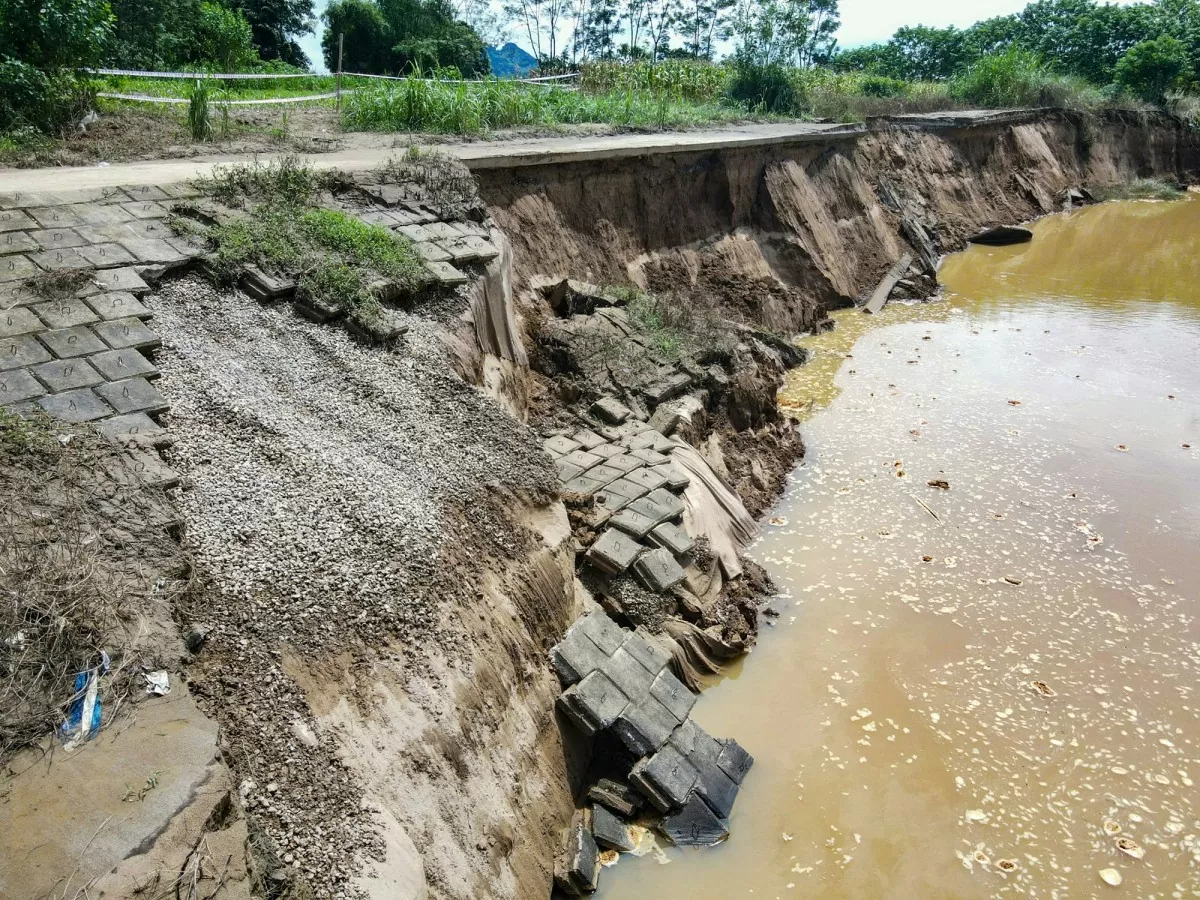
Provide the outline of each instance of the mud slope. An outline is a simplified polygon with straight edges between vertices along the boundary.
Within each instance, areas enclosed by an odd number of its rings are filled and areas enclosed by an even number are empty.
[[[569,275],[598,283],[633,284],[641,288],[708,296],[755,323],[785,335],[810,328],[824,309],[844,305],[870,289],[905,249],[932,265],[937,254],[959,248],[968,234],[988,224],[1023,220],[1058,209],[1057,194],[1068,185],[1112,183],[1136,176],[1163,175],[1182,177],[1198,168],[1195,141],[1166,117],[1113,113],[1093,118],[1055,110],[1001,115],[875,120],[863,132],[798,143],[700,153],[670,153],[610,161],[480,172],[482,197],[513,244],[516,289],[528,288],[540,276]]]

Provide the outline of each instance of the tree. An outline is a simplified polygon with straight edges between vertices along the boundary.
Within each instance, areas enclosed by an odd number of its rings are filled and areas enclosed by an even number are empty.
[[[194,48],[195,61],[211,62],[222,72],[242,72],[250,70],[260,61],[253,43],[251,27],[242,14],[215,3],[205,2],[200,4]]]
[[[618,28],[620,14],[617,0],[588,0],[582,9],[577,26],[572,37],[572,50],[578,56],[588,58],[611,59],[616,55],[615,35]]]
[[[504,6],[505,12],[515,20],[525,33],[533,55],[540,60],[546,57],[555,57],[559,55],[558,38],[559,30],[575,12],[576,0],[508,0]]]
[[[736,4],[736,0],[686,0],[679,17],[679,28],[683,38],[684,50],[692,57],[709,60],[713,58],[716,42],[727,39],[731,34],[731,14]]]
[[[734,17],[734,30],[739,39],[738,54],[741,60],[759,65],[793,65],[809,66],[829,60],[835,52],[836,42],[833,36],[840,24],[837,0],[739,0]]]
[[[440,68],[456,68],[463,76],[472,77],[489,73],[490,65],[482,40],[470,26],[454,18],[455,10],[448,0],[336,0],[325,12],[327,28],[322,43],[322,51],[328,66],[335,69],[337,60],[337,34],[345,34],[343,65],[345,69],[372,74],[408,73],[415,70],[430,71]]]
[[[485,44],[498,47],[508,41],[510,20],[507,13],[496,11],[488,0],[462,0],[460,7],[460,19],[474,30]]]
[[[1168,35],[1162,35],[1155,39],[1141,42],[1130,48],[1117,64],[1115,70],[1115,82],[1136,96],[1149,101],[1160,102],[1172,91],[1185,87],[1191,79],[1193,74],[1186,48],[1182,41]]]
[[[314,14],[313,0],[228,0],[229,6],[242,12],[252,28],[254,42],[263,60],[279,60],[290,65],[307,69],[308,61],[296,40],[300,35],[311,33]]]
[[[322,17],[326,27],[321,44],[326,67],[331,71],[337,71],[339,35],[342,35],[343,49],[342,65],[345,71],[372,74],[384,74],[390,71],[391,40],[388,26],[378,6],[369,0],[335,0],[326,9]]]

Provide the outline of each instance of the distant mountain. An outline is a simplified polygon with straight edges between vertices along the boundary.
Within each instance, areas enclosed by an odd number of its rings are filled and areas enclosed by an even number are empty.
[[[493,74],[497,77],[506,78],[526,77],[537,64],[536,58],[512,42],[508,42],[502,48],[498,49],[490,46],[486,48],[490,61]]]

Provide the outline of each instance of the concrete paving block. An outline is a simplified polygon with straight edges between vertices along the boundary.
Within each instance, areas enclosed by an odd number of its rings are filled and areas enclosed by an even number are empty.
[[[740,787],[722,770],[714,763],[704,763],[698,766],[699,777],[695,790],[717,816],[726,820],[731,814]]]
[[[26,232],[15,231],[0,234],[0,256],[6,256],[14,254],[23,254],[31,252],[38,252],[43,248]]]
[[[434,262],[458,262],[451,253],[438,244],[433,242],[423,242],[415,245],[416,251],[427,263]]]
[[[630,451],[631,455],[635,456],[648,466],[656,466],[663,465],[669,462],[669,458],[661,454],[648,447],[644,447],[639,449]]]
[[[607,446],[607,442],[593,431],[586,429],[581,429],[572,436],[572,439],[578,443],[584,450],[591,452],[594,448],[602,446]],[[605,458],[610,455],[615,455],[614,453],[605,454]]]
[[[0,407],[33,399],[46,394],[46,389],[39,383],[27,369],[14,369],[0,372]]]
[[[401,221],[393,214],[386,210],[370,210],[361,212],[355,214],[355,218],[369,225],[390,229],[394,227],[405,223]]]
[[[631,503],[628,509],[653,521],[652,528],[672,518],[671,509],[653,499],[653,492],[650,494]]]
[[[681,372],[677,372],[645,388],[643,392],[650,403],[657,405],[679,396],[687,391],[691,384],[691,377]]]
[[[559,699],[564,711],[585,736],[591,736],[612,726],[630,700],[600,671],[594,671],[579,682],[563,692]]]
[[[69,206],[46,206],[27,208],[26,212],[31,217],[44,229],[67,228],[72,226],[85,224],[78,214],[76,210]]]
[[[575,684],[600,667],[608,657],[583,631],[572,629],[560,643],[551,648],[549,655],[551,664],[563,686],[569,686]]]
[[[434,239],[434,235],[428,231],[424,226],[417,224],[406,225],[398,226],[395,231],[415,243],[421,243],[430,241]]]
[[[647,670],[630,654],[619,646],[602,665],[600,670],[634,703],[649,695],[655,675]]]
[[[690,552],[695,547],[695,540],[681,527],[667,521],[655,527],[648,536],[648,540],[653,544],[668,550],[677,557]]]
[[[91,389],[82,388],[80,389],[41,397],[37,402],[48,414],[71,423],[81,423],[103,418],[112,414],[112,409],[93,393]]]
[[[585,471],[595,466],[599,465],[602,461],[600,457],[590,454],[580,448],[567,454],[563,459],[579,467]]]
[[[629,508],[632,503],[612,516],[609,523],[638,539],[644,538],[659,522]]]
[[[154,201],[138,201],[120,204],[122,208],[136,219],[140,220],[165,218],[169,213],[169,209],[161,203]]]
[[[105,383],[95,388],[95,392],[106,401],[119,413],[143,412],[149,415],[165,412],[169,407],[169,403],[156,388],[143,378],[135,377],[122,381]]]
[[[674,441],[658,432],[655,432],[654,439],[651,449],[666,456],[670,455],[677,445]]]
[[[180,263],[188,259],[188,255],[181,252],[166,240],[156,237],[147,237],[143,238],[123,238],[119,243],[133,258],[136,265],[171,265]]]
[[[586,560],[605,573],[612,575],[620,574],[627,570],[646,548],[617,529],[609,528],[590,547],[585,555]]]
[[[569,897],[578,897],[595,892],[598,888],[601,866],[598,849],[590,829],[582,823],[572,824],[567,834],[565,850],[555,859],[554,884]]]
[[[469,279],[465,274],[446,262],[426,263],[426,267],[436,281],[443,286],[452,287],[465,284]]]
[[[567,437],[560,435],[556,435],[544,441],[542,445],[544,450],[554,456],[564,456],[580,448],[581,444]]]
[[[40,332],[37,336],[58,359],[65,359],[88,355],[108,349],[106,344],[85,325]]]
[[[668,668],[663,668],[654,679],[650,689],[650,694],[667,709],[676,720],[676,725],[686,720],[696,702],[697,698]]]
[[[670,653],[657,643],[648,639],[640,632],[626,632],[621,647],[636,659],[644,668],[653,673],[658,673],[669,663],[671,658]]]
[[[627,434],[622,437],[621,442],[630,452],[642,449],[651,448],[655,441],[656,432],[649,428]]]
[[[628,818],[632,816],[642,804],[642,798],[631,788],[627,785],[607,778],[602,778],[589,789],[587,798],[595,804],[600,804],[621,816]]]
[[[636,848],[631,837],[628,824],[603,806],[593,806],[592,833],[595,840],[598,845],[622,852],[629,852]]]
[[[122,319],[99,323],[93,326],[95,331],[113,349],[133,348],[143,350],[153,349],[161,346],[161,338],[135,316]]]
[[[0,210],[0,234],[16,231],[26,231],[39,228],[40,224],[27,214],[19,210]]]
[[[607,655],[615,653],[622,645],[627,632],[618,625],[603,612],[596,611],[580,618],[572,627],[572,631],[577,630],[588,638]]]
[[[140,352],[134,349],[124,349],[122,350],[108,350],[89,356],[88,360],[103,376],[105,380],[116,381],[138,376],[153,379],[159,376],[159,370]]]
[[[101,383],[104,379],[85,359],[70,359],[68,360],[56,360],[38,365],[30,371],[53,393],[57,393],[78,388],[91,386]]]
[[[648,490],[637,484],[624,478],[607,485],[604,489],[606,493],[612,494],[620,497],[627,501],[633,501],[647,494]]]
[[[163,189],[155,185],[122,185],[119,190],[127,195],[130,201],[161,201],[174,199],[174,197]]]
[[[134,217],[120,206],[116,204],[82,204],[74,210],[81,223],[90,226],[120,225],[134,220]]]
[[[606,462],[626,473],[634,471],[642,467],[643,465],[642,461],[626,453],[618,455],[611,456]]]
[[[719,843],[728,838],[729,832],[728,825],[716,815],[698,795],[693,795],[684,807],[664,820],[662,827],[664,833],[676,846],[711,846]]]
[[[45,362],[51,359],[51,355],[42,344],[37,341],[32,335],[17,335],[0,340],[0,371],[22,368]]]
[[[605,442],[603,438],[589,431],[586,434],[593,435],[602,442],[593,446],[584,449],[606,459],[623,455],[624,449],[617,445]]]
[[[96,422],[95,429],[105,437],[114,440],[125,437],[146,436],[160,434],[165,430],[151,419],[144,413],[139,412],[116,416]]]
[[[151,318],[153,314],[152,310],[143,305],[134,295],[128,292],[114,292],[93,295],[86,299],[87,304],[104,320],[109,321],[126,318],[131,316],[139,318]]]
[[[601,512],[610,516],[627,506],[630,501],[615,494],[609,493],[605,487],[596,492],[593,498],[597,508]]]
[[[647,551],[638,559],[633,568],[639,580],[647,589],[658,592],[665,592],[685,579],[686,574],[669,551],[660,548]],[[614,525],[616,518],[629,512],[628,508],[614,516]]]
[[[88,304],[82,300],[74,299],[64,299],[34,305],[31,307],[49,329],[58,329],[90,324],[99,321],[99,317]]]
[[[668,514],[668,518],[673,520],[683,515],[685,508],[684,502],[668,490],[660,488],[651,491],[647,499],[663,508]]]
[[[717,764],[730,778],[740,785],[752,766],[754,761],[752,756],[739,745],[736,740],[730,738],[724,740],[721,752],[718,757]]]
[[[80,247],[76,251],[93,266],[97,268],[104,268],[130,265],[137,260],[119,243],[101,243]]]
[[[667,482],[666,487],[673,492],[677,493],[684,490],[690,483],[690,477],[672,463],[668,462],[667,464],[654,467],[650,470],[664,477]]]
[[[40,275],[44,271],[31,261],[30,257],[24,255],[16,254],[0,258],[0,283],[20,281]]]
[[[93,279],[100,292],[131,292],[138,297],[149,292],[150,288],[132,266],[114,269],[109,269],[96,273]]]
[[[584,495],[591,495],[605,486],[604,479],[590,477],[588,473],[584,472],[562,485],[562,489],[564,493],[572,493]]]
[[[709,763],[716,764],[724,745],[690,718],[684,720],[671,736],[670,743],[699,768],[702,764]]]
[[[499,255],[498,249],[492,244],[484,239],[473,236],[460,236],[456,238],[439,240],[440,245],[452,258],[456,264],[460,264],[490,261]]]
[[[126,234],[118,240],[124,241],[131,237],[138,240],[166,240],[176,234],[162,219],[150,219],[125,223]]]
[[[48,250],[29,256],[30,261],[43,270],[53,272],[91,268],[91,263],[72,248]]]
[[[621,478],[622,474],[620,470],[603,464],[590,468],[586,473],[589,478],[599,481],[601,486],[596,490],[601,490],[609,484]]]
[[[625,477],[629,481],[640,486],[648,493],[656,489],[664,487],[668,484],[666,477],[650,468],[642,467],[628,472]]]
[[[176,200],[191,199],[202,195],[201,191],[190,183],[186,182],[181,183],[160,185],[158,186],[161,191],[169,197]]]
[[[666,745],[672,731],[679,722],[653,696],[644,696],[639,700],[630,702],[620,714],[612,726],[613,731],[629,751],[636,756],[646,756],[654,753]]]
[[[87,243],[79,234],[68,228],[57,228],[32,231],[27,234],[38,244],[40,250],[53,250],[74,247],[78,247]]]
[[[425,230],[436,239],[454,239],[461,236],[461,232],[445,222],[435,221],[424,225]]]
[[[560,457],[553,462],[555,466],[558,479],[560,483],[566,483],[578,476],[583,474],[584,470],[576,465],[566,461],[565,457]]]
[[[618,425],[626,421],[630,414],[630,409],[614,397],[604,397],[594,402],[591,407],[592,414],[604,421],[614,425]]]
[[[0,340],[18,335],[33,333],[44,329],[44,323],[28,307],[17,307],[0,313]]]
[[[632,768],[630,779],[641,790],[644,786],[650,790],[643,792],[663,813],[684,805],[698,778],[698,773],[694,766],[668,743],[650,757],[642,759]],[[662,806],[664,800],[668,805]]]

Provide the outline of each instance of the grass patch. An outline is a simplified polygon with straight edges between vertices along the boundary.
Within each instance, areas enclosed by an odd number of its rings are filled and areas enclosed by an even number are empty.
[[[715,307],[699,301],[684,301],[670,295],[647,294],[633,289],[616,287],[609,289],[615,296],[625,298],[628,320],[641,335],[648,347],[668,362],[677,362],[685,357],[706,355],[733,346],[729,328]]]
[[[1098,189],[1094,192],[1098,200],[1150,200],[1169,201],[1182,199],[1187,194],[1176,185],[1163,180],[1151,178],[1137,178],[1126,183]]]
[[[199,190],[230,206],[245,206],[247,201],[254,201],[302,205],[311,204],[322,191],[342,189],[350,184],[346,176],[336,170],[318,170],[304,163],[297,156],[287,156],[266,164],[234,165],[215,168],[212,175],[196,178],[194,183]]]

